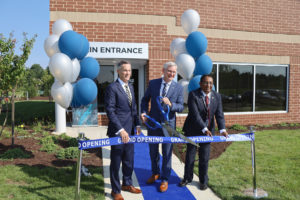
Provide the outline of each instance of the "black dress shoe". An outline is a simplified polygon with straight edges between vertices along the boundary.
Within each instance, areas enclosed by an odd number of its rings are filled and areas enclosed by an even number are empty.
[[[200,182],[200,190],[206,190],[208,188],[207,184],[201,184]]]
[[[189,181],[185,179],[183,179],[179,184],[180,187],[183,187],[187,185],[193,181]]]

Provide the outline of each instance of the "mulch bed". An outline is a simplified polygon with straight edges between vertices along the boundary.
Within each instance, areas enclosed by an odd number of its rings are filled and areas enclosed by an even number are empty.
[[[0,165],[19,165],[40,166],[61,167],[73,165],[77,164],[77,159],[67,159],[63,160],[55,157],[55,154],[51,153],[43,152],[39,150],[42,146],[39,143],[39,141],[31,137],[19,139],[16,136],[14,144],[15,144],[13,148],[21,148],[23,151],[31,156],[30,158],[7,160],[0,160]],[[101,160],[102,154],[101,149],[91,149],[86,152],[90,153],[82,159],[82,164],[86,166],[102,166],[102,158]],[[0,144],[0,154],[2,154],[8,150],[12,148],[11,145],[11,138],[7,139],[1,139]],[[63,143],[59,145],[63,147]]]

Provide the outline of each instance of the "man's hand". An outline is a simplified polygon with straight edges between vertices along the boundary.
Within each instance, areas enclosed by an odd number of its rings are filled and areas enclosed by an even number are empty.
[[[226,136],[224,137],[228,138],[228,134],[226,130],[225,132],[222,132],[221,135]]]
[[[128,133],[124,130],[123,129],[120,133],[120,137],[121,137],[123,143],[127,143],[129,141],[129,137]]]
[[[139,135],[141,134],[141,127],[137,126],[139,127],[136,127],[136,134]]]
[[[212,133],[208,130],[204,132],[206,133],[205,134],[208,136],[212,137]]]
[[[165,98],[162,98],[162,102],[167,105],[169,105],[170,108],[172,105],[170,101],[167,97],[163,97]]]
[[[147,118],[145,117],[146,113],[142,113],[140,116],[144,124],[146,122]]]

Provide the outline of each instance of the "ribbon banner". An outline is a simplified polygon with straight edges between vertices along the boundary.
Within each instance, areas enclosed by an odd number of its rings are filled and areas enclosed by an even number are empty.
[[[245,133],[241,134],[232,134],[227,136],[229,137],[221,136],[199,136],[187,137],[192,140],[196,143],[223,142],[244,141],[252,141],[256,138],[254,138],[254,133]],[[140,135],[138,136],[131,136],[128,143],[153,143],[151,144],[158,143],[188,143],[188,142],[180,138],[176,137],[168,137],[150,136],[146,136]],[[110,146],[115,145],[124,144],[121,139],[121,137],[111,137],[113,138],[108,138],[92,140],[79,141],[78,144],[80,150],[103,147],[104,146]]]

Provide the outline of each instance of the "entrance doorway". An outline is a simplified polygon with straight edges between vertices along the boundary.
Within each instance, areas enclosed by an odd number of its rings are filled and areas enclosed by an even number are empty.
[[[105,90],[108,85],[114,81],[116,81],[118,77],[117,70],[117,65],[121,59],[99,59],[98,61],[100,65],[100,72],[98,76],[96,81],[98,88],[98,112],[101,114],[105,114],[104,101],[104,96]],[[137,103],[138,114],[140,114],[140,106],[141,98],[143,97],[145,89],[145,69],[147,62],[147,60],[134,59],[123,59],[130,62],[132,67],[132,75],[130,81],[133,84],[135,96],[135,99]]]

